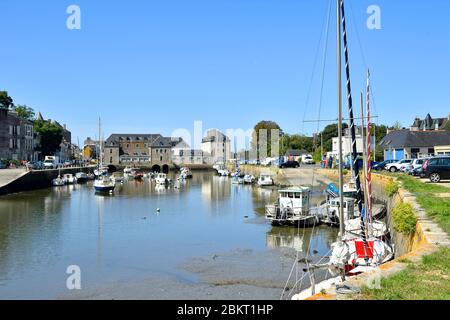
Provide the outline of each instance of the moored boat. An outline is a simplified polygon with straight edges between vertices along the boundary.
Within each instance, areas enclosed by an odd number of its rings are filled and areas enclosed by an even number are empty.
[[[290,188],[278,190],[279,196],[278,201],[271,205],[267,205],[265,208],[266,215],[265,216],[266,220],[270,221],[272,225],[278,226],[283,225],[292,225],[300,227],[308,227],[316,225],[320,223],[317,212],[313,213],[310,209],[310,203],[311,189],[307,187],[292,187]]]
[[[83,183],[87,181],[89,180],[87,179],[89,179],[87,174],[83,172],[78,172],[78,174],[77,172],[75,176],[76,178],[78,183]]]
[[[68,185],[77,183],[77,179],[73,174],[67,173],[69,174],[65,174],[63,175],[63,179],[66,185],[67,183]]]
[[[260,186],[273,186],[274,184],[274,182],[271,176],[272,175],[266,174],[261,174],[258,179],[257,184]]]

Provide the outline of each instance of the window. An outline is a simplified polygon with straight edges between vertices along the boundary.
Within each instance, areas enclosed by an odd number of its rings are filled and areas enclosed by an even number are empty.
[[[129,148],[130,145],[128,144],[127,143],[126,148]]]
[[[294,193],[288,193],[288,197],[290,198],[294,198]]]
[[[112,149],[110,149],[110,154],[112,154]]]
[[[160,161],[162,162],[163,161],[163,157],[161,155],[160,157]]]
[[[450,158],[445,158],[441,159],[441,165],[446,166],[450,166]]]
[[[296,199],[300,199],[301,198],[301,194],[299,193],[295,193],[295,197]]]
[[[431,159],[430,158],[429,163],[430,166],[434,166],[438,165],[439,159]]]
[[[114,158],[110,157],[110,163],[114,162],[113,161],[113,159]]]
[[[429,154],[434,154],[435,151],[434,148],[429,148],[428,151]]]
[[[139,148],[139,144],[136,144],[136,148]]]

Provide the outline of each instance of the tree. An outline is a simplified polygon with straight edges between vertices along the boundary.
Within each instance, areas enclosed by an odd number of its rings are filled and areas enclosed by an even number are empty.
[[[396,121],[392,127],[393,130],[401,130],[403,128],[400,122],[398,121]]]
[[[292,135],[286,134],[282,137],[282,141],[280,149],[281,149],[281,154],[285,154],[288,150],[305,150],[309,152],[313,152],[314,147],[313,142],[314,142],[312,137],[307,137],[303,135],[297,135],[299,134]]]
[[[264,151],[259,149],[262,146],[267,146],[267,151],[266,155],[269,156],[272,154],[272,134],[277,134],[277,137],[273,137],[279,139],[283,133],[280,127],[276,122],[270,121],[261,121],[254,126],[254,132],[252,138],[252,145],[253,149],[257,151],[257,158],[264,156]]]
[[[58,126],[46,121],[40,120],[36,120],[34,123],[34,131],[40,135],[40,144],[38,147],[39,151],[41,151],[44,156],[50,155],[54,155],[58,151],[59,151],[63,136],[63,130]]]
[[[7,91],[0,91],[0,108],[4,109],[8,109],[12,107],[13,107],[13,99],[9,96]]]
[[[35,113],[33,109],[25,105],[16,105],[18,106],[14,106],[13,108],[18,114],[20,118],[27,120],[31,120],[35,117]]]

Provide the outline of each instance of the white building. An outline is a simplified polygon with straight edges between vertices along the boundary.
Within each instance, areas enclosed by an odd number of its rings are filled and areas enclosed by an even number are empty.
[[[349,129],[346,129],[342,138],[342,143],[343,155],[345,156],[353,152],[352,147],[352,141]],[[357,126],[355,127],[356,133],[356,141],[357,153],[359,154],[363,154],[363,138],[361,134],[361,128]],[[338,155],[339,153],[339,139],[340,138],[336,137],[332,139],[332,150],[334,155]],[[372,137],[371,142],[371,146],[372,150],[374,150],[375,144],[374,145],[374,140]]]
[[[231,158],[231,154],[230,141],[229,137],[228,137],[217,129],[210,129],[207,133],[205,138],[203,138],[201,148],[204,153],[210,155],[209,164],[220,163],[224,163]]]

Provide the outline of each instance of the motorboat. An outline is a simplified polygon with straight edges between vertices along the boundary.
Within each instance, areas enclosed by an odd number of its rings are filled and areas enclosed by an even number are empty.
[[[278,192],[279,196],[277,202],[271,205],[266,205],[265,210],[265,216],[266,220],[270,221],[273,226],[288,225],[292,225],[300,227],[310,227],[320,223],[319,217],[317,214],[313,214],[310,210],[310,204],[311,190],[310,188],[301,186],[302,187],[293,187],[279,190]]]
[[[185,167],[184,167],[180,169],[180,176],[182,175],[184,179],[189,179],[193,177],[192,173],[190,169],[191,168]]]
[[[115,182],[113,178],[106,174],[104,174],[100,176],[94,181],[94,187],[96,192],[112,192],[115,188]]]
[[[64,182],[65,180],[65,184],[69,184],[68,185],[77,183],[77,179],[73,174],[67,173],[69,174],[64,174],[63,177]]]
[[[170,180],[167,178],[167,174],[163,173],[158,173],[155,178],[155,181],[157,185],[165,185],[169,184]]]
[[[126,166],[123,171],[125,175],[126,174],[130,174],[132,172],[133,168],[129,166]]]
[[[251,184],[255,183],[256,179],[253,175],[247,175],[249,174],[245,175],[243,179],[244,179],[244,183],[247,184]]]
[[[58,177],[52,180],[52,185],[55,186],[64,186],[66,184],[64,179],[60,176],[58,176]]]
[[[225,177],[229,176],[230,174],[229,170],[225,169],[221,169],[217,171],[220,176]]]
[[[78,183],[83,183],[88,181],[89,179],[87,174],[83,172],[78,172],[78,174],[77,172],[75,176],[76,178]]]
[[[272,175],[266,174],[261,174],[258,179],[257,184],[260,186],[273,186],[274,184],[274,182],[271,176]]]

